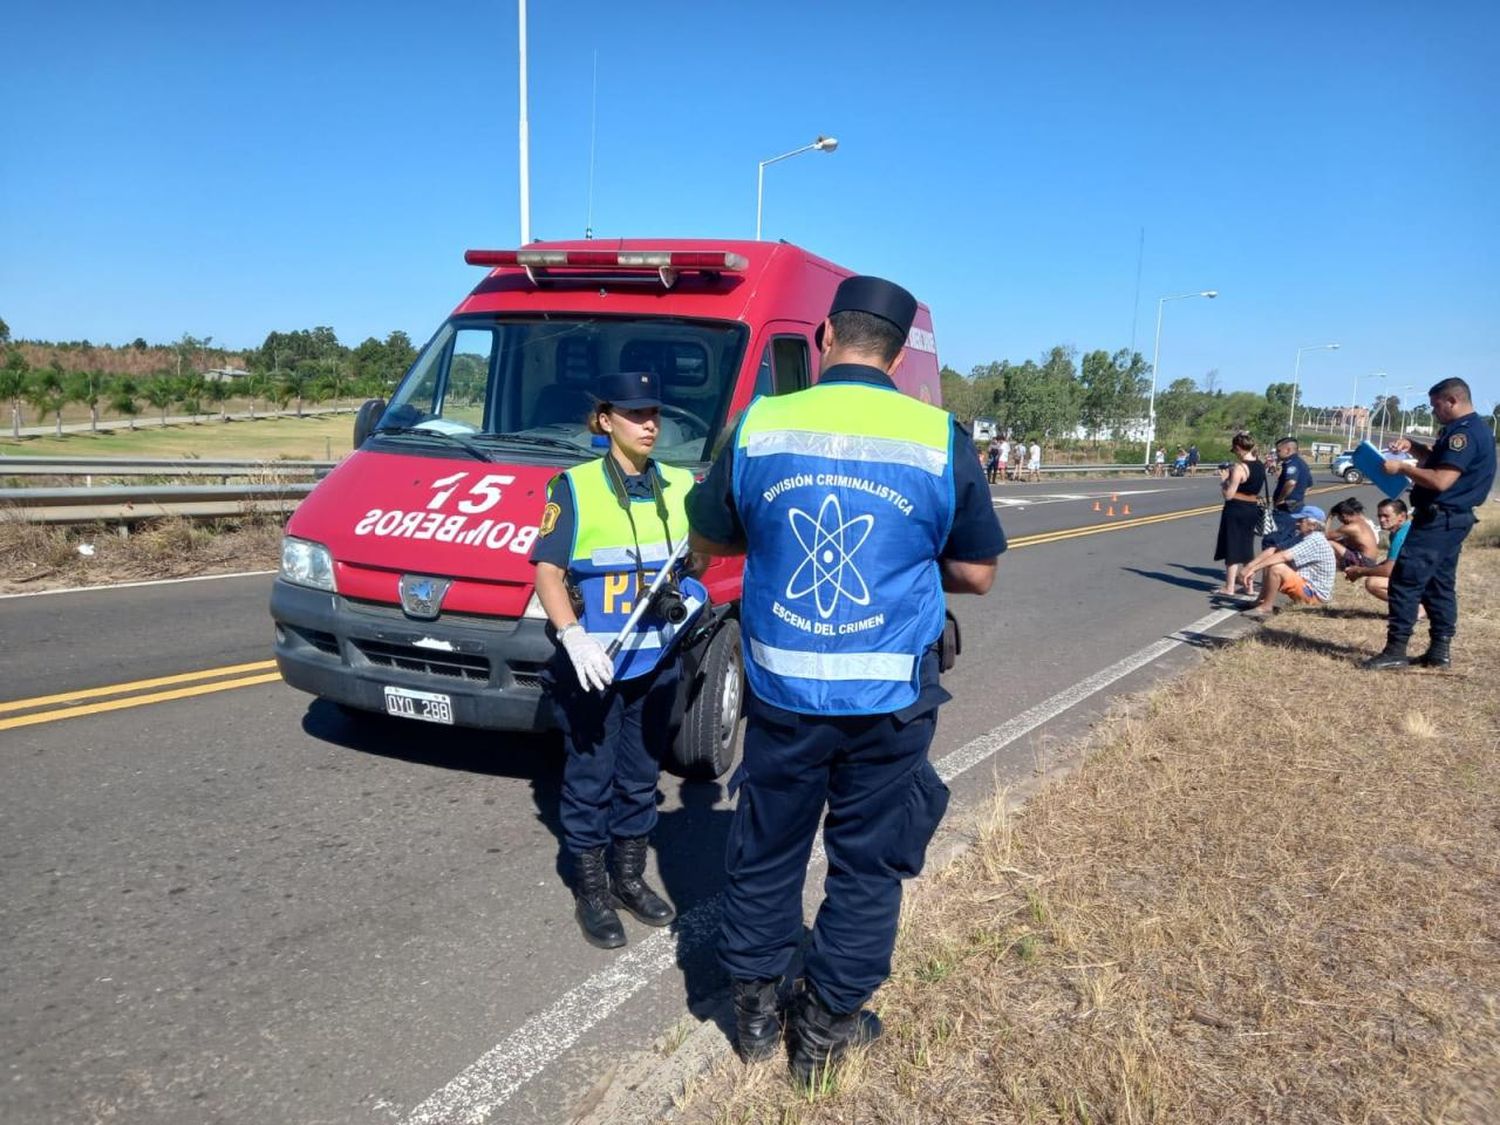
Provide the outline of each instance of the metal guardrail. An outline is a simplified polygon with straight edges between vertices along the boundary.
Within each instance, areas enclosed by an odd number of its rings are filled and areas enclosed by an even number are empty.
[[[0,489],[0,515],[10,514],[27,522],[53,524],[100,522],[132,522],[173,516],[196,518],[233,517],[251,512],[288,513],[314,488],[314,483],[274,480],[220,485],[190,484]],[[326,461],[226,461],[147,459],[0,457],[0,476],[186,476],[190,477],[321,476],[337,463]],[[1040,466],[1040,473],[1056,476],[1072,473],[1104,475],[1146,473],[1145,465],[1055,464]]]
[[[1044,464],[1039,467],[1039,472],[1047,474],[1084,473],[1101,475],[1116,474],[1147,474],[1148,467],[1140,463],[1124,465],[1058,464]]]
[[[0,456],[0,478],[34,476],[101,476],[106,477],[161,476],[202,477],[317,476],[334,468],[338,462],[311,460],[212,460],[192,458],[95,458],[28,456]]]
[[[284,482],[224,485],[183,485],[0,489],[0,517],[10,512],[25,522],[54,524],[108,521],[126,523],[172,516],[195,518],[232,517],[254,512],[289,513],[315,487],[313,483]]]

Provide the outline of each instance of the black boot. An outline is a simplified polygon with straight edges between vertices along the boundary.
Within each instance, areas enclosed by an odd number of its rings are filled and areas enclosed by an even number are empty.
[[[1451,667],[1450,637],[1444,637],[1432,636],[1427,651],[1412,662],[1423,667],[1446,669]]]
[[[586,940],[596,947],[608,949],[621,947],[627,942],[623,927],[616,912],[611,906],[604,848],[600,847],[575,855],[575,885],[576,917]]]
[[[1394,641],[1388,639],[1382,652],[1375,656],[1364,661],[1361,667],[1366,670],[1385,670],[1409,667],[1410,661],[1407,654],[1407,643],[1403,641]]]
[[[765,1061],[774,1055],[781,1040],[782,1026],[777,1001],[777,980],[734,980],[733,995],[736,1020],[735,1053],[746,1063]]]
[[[804,1087],[818,1084],[842,1058],[849,1048],[871,1042],[880,1036],[883,1029],[879,1018],[872,1012],[862,1010],[840,1015],[830,1012],[811,989],[805,987],[793,1001],[787,1035],[790,1047],[790,1066],[794,1082]]]
[[[646,864],[647,837],[615,839],[610,874],[610,887],[613,905],[627,910],[640,921],[651,926],[665,926],[675,918],[675,910],[648,885],[643,878]]]

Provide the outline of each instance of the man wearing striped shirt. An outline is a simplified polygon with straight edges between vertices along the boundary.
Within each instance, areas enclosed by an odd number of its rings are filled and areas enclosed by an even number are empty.
[[[1286,594],[1293,604],[1322,605],[1331,600],[1337,564],[1333,548],[1325,534],[1326,516],[1322,509],[1312,505],[1306,505],[1291,515],[1299,538],[1291,547],[1260,555],[1241,572],[1245,579],[1260,571],[1265,571],[1259,601],[1245,616],[1262,620],[1278,610],[1275,604],[1278,593]]]

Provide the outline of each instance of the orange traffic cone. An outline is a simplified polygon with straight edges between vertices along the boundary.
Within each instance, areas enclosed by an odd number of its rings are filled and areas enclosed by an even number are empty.
[[[1109,517],[1114,517],[1116,513],[1115,512],[1113,505],[1110,505],[1107,510],[1106,515]]]
[[[1127,516],[1131,514],[1129,506],[1127,502],[1123,507],[1121,514]]]
[[[1098,512],[1102,511],[1101,505],[1099,501],[1095,500],[1093,507],[1093,511]]]
[[[1110,499],[1112,503],[1118,501],[1118,494],[1112,492]]]

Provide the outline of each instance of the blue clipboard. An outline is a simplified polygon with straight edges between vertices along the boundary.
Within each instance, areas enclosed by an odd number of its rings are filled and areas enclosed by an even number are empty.
[[[1388,457],[1372,443],[1366,439],[1353,451],[1352,460],[1355,468],[1364,476],[1366,480],[1390,498],[1398,497],[1410,485],[1410,479],[1402,475],[1387,475],[1383,470],[1383,465]]]

